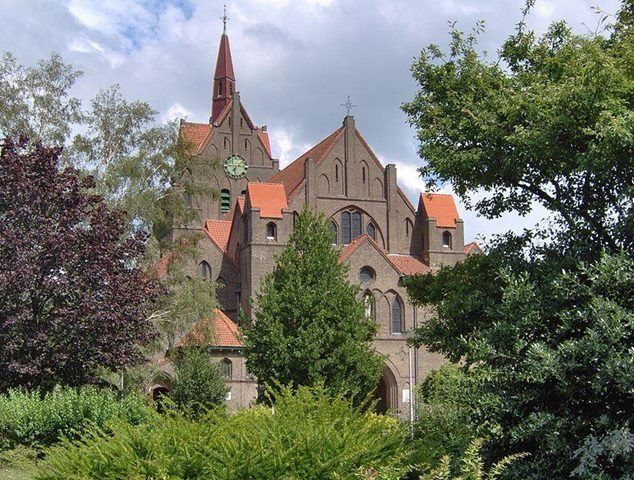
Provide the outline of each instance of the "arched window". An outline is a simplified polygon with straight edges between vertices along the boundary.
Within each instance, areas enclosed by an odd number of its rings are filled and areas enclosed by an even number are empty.
[[[227,284],[226,280],[222,277],[218,277],[216,281],[216,296],[219,303],[227,309],[226,305],[227,299],[226,297],[227,293]]]
[[[374,240],[376,240],[376,229],[375,225],[371,222],[367,225],[366,229],[366,233]]]
[[[226,137],[224,137],[224,149],[228,149],[229,147],[229,139]]]
[[[373,295],[370,291],[366,291],[363,296],[363,302],[365,314],[365,318],[369,320],[375,320],[376,316],[375,299]]]
[[[227,213],[230,209],[231,205],[231,201],[230,192],[228,189],[223,189],[222,191],[221,189],[220,200],[220,207],[221,213]]]
[[[335,164],[335,181],[338,182],[339,180],[339,171],[338,164]]]
[[[329,225],[332,240],[331,241],[333,245],[337,245],[338,243],[338,231],[337,224],[333,221],[331,221],[330,226]]]
[[[350,243],[352,238],[351,235],[351,212],[343,212],[341,217],[342,231],[342,242],[345,246]]]
[[[212,274],[212,271],[210,266],[206,261],[202,261],[199,265],[199,276],[205,279],[210,279]]]
[[[366,169],[364,165],[362,168],[362,183],[365,184],[366,182]]]
[[[293,212],[293,228],[294,230],[296,226],[299,218],[299,214],[297,212]]]
[[[376,273],[373,268],[368,266],[365,266],[360,269],[359,276],[360,282],[363,284],[369,284],[374,281],[376,277]]]
[[[272,240],[276,240],[277,238],[277,227],[275,223],[271,222],[269,223],[268,223],[266,227],[266,231],[267,239]]]
[[[246,194],[246,189],[241,191],[241,196],[245,196]]]
[[[352,239],[355,239],[361,235],[362,231],[361,213],[357,212],[353,212],[352,215]]]
[[[192,199],[190,194],[188,194],[190,193],[186,191],[184,192],[183,193],[183,200],[185,204],[186,207],[191,207]]]
[[[248,139],[245,139],[244,143],[244,147],[245,151],[248,151],[249,145]]]
[[[413,227],[412,223],[410,219],[406,219],[405,222],[405,229],[406,237],[409,238],[412,232],[413,228]]]
[[[442,240],[443,238],[443,247],[446,248],[451,249],[452,247],[452,237],[450,232],[449,231],[445,231],[444,230]]]
[[[243,127],[243,119],[241,116],[240,121],[240,126]]]
[[[223,378],[230,380],[232,377],[232,363],[230,359],[224,358],[220,363],[220,372]]]
[[[402,304],[399,297],[397,295],[393,300],[391,309],[392,319],[392,333],[402,333],[403,329],[403,311]]]

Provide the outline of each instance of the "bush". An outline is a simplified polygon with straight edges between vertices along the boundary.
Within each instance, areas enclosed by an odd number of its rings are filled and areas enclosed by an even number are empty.
[[[301,479],[353,479],[366,478],[390,480],[400,479],[408,470],[409,443],[405,426],[397,420],[358,409],[342,397],[330,398],[323,387],[302,387],[294,394],[287,387],[272,396],[274,408],[259,406],[229,416],[221,410],[212,410],[199,422],[175,413],[150,423],[134,426],[121,422],[112,426],[112,436],[95,428],[81,441],[68,441],[47,451],[47,459],[36,478],[43,480],[75,478],[173,478],[233,480],[254,479],[262,480]]]
[[[5,395],[0,395],[0,451],[11,449],[21,445],[37,448],[53,444],[63,435],[75,437],[92,425],[104,426],[107,422],[115,418],[120,418],[135,424],[147,420],[152,413],[145,400],[139,395],[130,395],[120,398],[111,390],[102,390],[92,387],[67,388],[47,393],[43,396],[37,391],[11,390]]]
[[[176,376],[170,396],[177,406],[195,414],[199,414],[212,407],[224,405],[228,391],[225,381],[221,374],[219,365],[211,360],[208,354],[199,349],[193,348],[183,354],[176,367]]]

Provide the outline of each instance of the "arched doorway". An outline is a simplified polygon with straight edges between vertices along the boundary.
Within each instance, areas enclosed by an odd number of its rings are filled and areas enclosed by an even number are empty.
[[[382,374],[378,385],[374,394],[376,401],[375,409],[378,413],[385,414],[391,412],[396,411],[398,407],[398,403],[397,384],[396,379],[390,368],[386,365],[384,365]]]

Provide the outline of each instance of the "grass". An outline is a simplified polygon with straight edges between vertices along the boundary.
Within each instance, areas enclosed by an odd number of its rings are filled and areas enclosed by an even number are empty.
[[[35,469],[35,463],[31,468],[25,467],[0,467],[0,479],[5,480],[30,480],[34,479]]]

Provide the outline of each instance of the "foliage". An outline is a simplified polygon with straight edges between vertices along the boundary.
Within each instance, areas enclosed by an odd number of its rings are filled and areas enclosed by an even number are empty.
[[[113,370],[137,363],[142,359],[138,346],[153,339],[153,329],[147,314],[160,290],[136,265],[143,254],[145,237],[141,235],[127,237],[122,212],[110,209],[101,197],[86,192],[93,186],[90,178],[81,179],[73,169],[58,170],[59,149],[12,143],[9,139],[2,147],[0,158],[0,236],[3,240],[0,246],[0,344],[0,387],[6,389],[15,386],[51,388],[56,384],[76,385],[89,382],[99,366]]]
[[[202,349],[194,348],[189,348],[181,354],[176,364],[176,376],[170,396],[179,407],[195,414],[199,414],[213,407],[224,405],[228,390],[224,379],[221,374],[218,362],[212,361],[207,352]]]
[[[165,417],[154,423],[135,426],[120,422],[112,426],[112,437],[95,429],[81,441],[62,445],[49,450],[46,463],[36,477],[41,480],[76,478],[175,478],[232,480],[255,478],[260,480],[299,479],[351,479],[368,478],[390,480],[400,479],[407,470],[408,443],[406,430],[400,422],[391,418],[362,411],[342,397],[335,398],[323,388],[301,388],[293,393],[289,387],[274,394],[275,409],[259,406],[229,416],[214,410],[201,421],[196,422],[177,414]]]
[[[415,433],[417,440],[416,462],[424,472],[438,464],[444,457],[450,458],[452,470],[457,471],[459,461],[469,446],[478,436],[487,435],[492,426],[485,423],[479,425],[474,423],[472,417],[475,404],[482,401],[482,392],[478,390],[475,379],[461,368],[450,364],[430,373],[424,380],[418,390],[417,401],[417,419],[415,425]]]
[[[82,74],[55,54],[32,67],[24,67],[9,53],[0,58],[0,137],[8,136],[16,140],[21,134],[47,145],[63,146],[60,165],[76,167],[83,175],[91,175],[95,180],[94,191],[104,197],[111,207],[124,212],[124,224],[130,235],[149,232],[143,258],[138,259],[139,266],[149,270],[157,264],[170,266],[155,279],[161,284],[163,293],[155,304],[150,318],[160,336],[145,348],[147,357],[155,350],[165,350],[195,322],[207,315],[216,305],[213,284],[198,278],[187,278],[186,265],[198,256],[198,241],[203,237],[195,234],[174,238],[168,234],[170,228],[198,220],[198,210],[187,206],[183,200],[185,192],[195,200],[200,194],[213,195],[210,190],[194,180],[203,177],[217,164],[217,160],[189,154],[191,145],[178,136],[178,125],[175,121],[161,124],[157,121],[157,111],[144,101],[124,99],[117,85],[98,91],[86,109],[71,93]],[[124,380],[134,378],[145,383],[151,377],[150,365],[136,367],[133,376],[122,372],[104,372],[103,376],[120,387]]]
[[[6,395],[0,395],[0,451],[10,450],[18,448],[39,448],[51,445],[58,441],[61,436],[76,437],[83,431],[96,425],[103,426],[111,420],[117,418],[124,419],[132,424],[136,424],[146,421],[153,415],[152,410],[148,408],[146,400],[137,394],[130,395],[120,398],[111,390],[103,390],[92,387],[65,388],[42,394],[36,391],[10,390]],[[3,454],[5,459],[16,456],[14,452]]]
[[[449,55],[435,45],[428,46],[412,66],[413,76],[421,87],[414,99],[403,106],[420,139],[419,155],[428,162],[418,170],[432,185],[449,181],[458,194],[481,214],[493,219],[508,211],[526,215],[537,202],[552,212],[565,232],[556,239],[578,250],[600,252],[603,248],[615,253],[621,248],[632,248],[634,240],[634,210],[633,206],[634,164],[631,157],[634,146],[634,30],[632,26],[634,2],[624,0],[617,24],[609,31],[576,36],[564,22],[555,22],[541,38],[527,30],[523,19],[515,33],[504,44],[497,59],[491,61],[478,50],[477,38],[481,28],[469,35],[452,28]]]
[[[485,450],[491,458],[500,458],[508,453],[530,452],[531,458],[510,468],[516,478],[567,478],[574,472],[580,478],[626,478],[634,472],[634,466],[627,441],[610,444],[615,431],[623,432],[617,438],[631,438],[634,369],[634,260],[623,254],[614,256],[604,255],[597,263],[583,264],[567,271],[547,259],[518,262],[515,271],[495,254],[487,257],[471,258],[454,268],[442,270],[437,276],[407,280],[407,286],[414,302],[435,306],[437,315],[417,330],[417,341],[454,359],[461,358],[477,378],[489,400],[483,408],[473,401],[472,408],[479,416],[474,422],[486,421],[500,426],[488,440]]]
[[[507,456],[493,466],[487,471],[485,471],[484,463],[479,452],[481,445],[481,441],[473,440],[463,454],[459,459],[459,472],[454,475],[452,472],[450,456],[443,457],[438,466],[431,472],[422,476],[420,480],[495,480],[501,478],[501,474],[511,465],[518,460],[526,456],[523,454],[518,454]]]
[[[315,214],[305,208],[298,218],[293,232],[286,247],[278,258],[275,269],[263,279],[254,310],[255,323],[244,331],[247,367],[259,380],[259,401],[265,401],[264,385],[276,383],[298,386],[322,383],[335,393],[349,392],[356,395],[360,402],[375,389],[379,379],[382,360],[370,347],[377,327],[373,320],[365,318],[363,305],[357,298],[358,288],[347,281],[347,265],[339,263],[339,252],[332,247],[329,229],[322,214]]]

